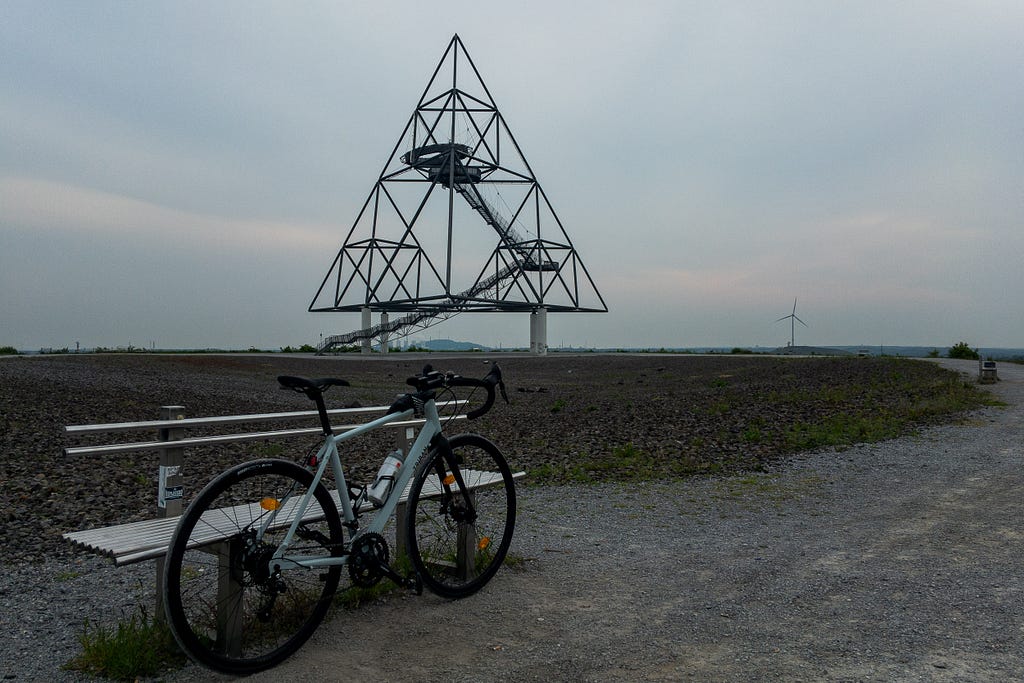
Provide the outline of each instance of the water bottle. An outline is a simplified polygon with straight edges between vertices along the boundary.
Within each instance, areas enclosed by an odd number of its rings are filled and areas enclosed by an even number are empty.
[[[398,472],[403,463],[404,454],[399,448],[387,456],[372,485],[367,488],[367,499],[376,507],[382,506],[389,494]]]

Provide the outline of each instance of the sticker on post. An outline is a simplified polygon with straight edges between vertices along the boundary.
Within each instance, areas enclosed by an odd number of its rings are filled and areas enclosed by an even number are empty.
[[[166,508],[167,501],[172,500],[180,500],[183,496],[183,486],[179,485],[173,486],[168,486],[169,478],[179,475],[181,469],[181,465],[160,465],[159,470],[158,497],[158,507],[162,509]]]

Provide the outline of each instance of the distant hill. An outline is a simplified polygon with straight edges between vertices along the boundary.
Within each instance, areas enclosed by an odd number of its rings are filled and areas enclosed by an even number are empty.
[[[758,346],[741,349],[737,348],[708,346],[663,348],[585,348],[581,347],[549,348],[549,353],[576,353],[597,352],[601,353],[666,351],[672,353],[734,353],[741,350],[747,353],[770,353],[808,355],[889,355],[924,358],[936,350],[944,357],[949,350],[948,346],[902,346],[898,345],[870,346],[864,344],[859,346],[805,346],[770,348]],[[492,351],[496,349],[475,342],[459,341],[452,339],[431,339],[430,341],[416,342],[416,346],[432,351]],[[982,347],[978,349],[982,357],[997,359],[1024,358],[1024,349],[1016,348],[988,348]]]
[[[775,349],[772,353],[782,355],[811,355],[834,356],[845,356],[852,355],[858,351],[853,351],[842,348],[826,347],[798,346],[787,346]]]
[[[416,346],[427,349],[431,351],[472,351],[476,350],[483,351],[491,351],[491,348],[483,345],[472,342],[457,341],[449,339],[436,339],[425,342],[417,342]]]

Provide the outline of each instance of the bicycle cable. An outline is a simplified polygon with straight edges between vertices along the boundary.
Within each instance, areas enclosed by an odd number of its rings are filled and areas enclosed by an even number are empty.
[[[461,412],[461,406],[456,406],[452,413],[443,418],[442,428],[445,429],[456,419]],[[450,396],[449,400],[457,402],[459,400],[453,388],[449,386],[445,386],[441,391],[439,398]],[[468,406],[479,387],[473,387],[466,399],[466,403]]]

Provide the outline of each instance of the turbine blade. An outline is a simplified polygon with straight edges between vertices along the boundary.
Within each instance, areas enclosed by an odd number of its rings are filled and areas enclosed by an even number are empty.
[[[800,322],[805,326],[807,326],[807,324],[798,317],[797,318],[794,314],[794,319]]]

